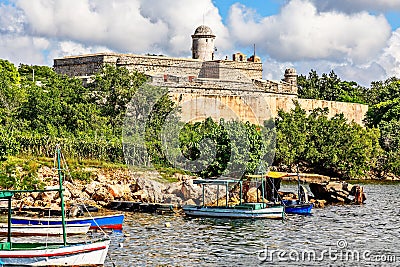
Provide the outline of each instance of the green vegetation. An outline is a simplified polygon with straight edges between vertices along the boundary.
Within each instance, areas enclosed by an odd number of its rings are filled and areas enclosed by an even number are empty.
[[[341,81],[333,71],[328,75],[324,74],[320,78],[316,72],[312,70],[308,77],[302,76],[299,77],[299,97],[304,98],[310,98],[368,104],[369,108],[365,121],[367,129],[379,129],[379,144],[384,151],[377,156],[376,163],[369,167],[375,171],[378,177],[383,177],[390,173],[400,176],[400,138],[398,134],[400,129],[400,79],[393,77],[383,81],[378,81],[372,82],[370,88],[365,88],[360,86],[354,82],[349,82]]]
[[[166,119],[175,109],[173,102],[165,95],[156,95],[150,86],[142,86],[144,96],[137,104],[140,109],[152,108],[149,119],[131,115],[146,128],[143,133],[144,143],[130,148],[139,161],[133,163],[138,166],[147,166],[150,162],[168,176],[176,172],[176,162],[180,162],[182,155],[206,167],[191,171],[203,177],[208,177],[226,174],[226,170],[243,169],[248,173],[256,172],[260,162],[272,162],[275,152],[271,146],[276,137],[277,144],[274,164],[292,166],[299,164],[317,172],[348,179],[360,177],[371,171],[381,177],[390,172],[400,176],[400,138],[397,134],[400,129],[400,80],[392,78],[382,82],[373,82],[370,88],[364,88],[353,82],[341,81],[333,71],[320,77],[312,70],[308,77],[299,76],[299,97],[362,103],[370,105],[366,120],[366,128],[348,122],[340,115],[328,119],[326,110],[317,109],[308,114],[297,105],[290,113],[281,111],[275,121],[266,122],[263,127],[245,123],[222,120],[218,122],[208,119],[202,122],[182,125],[179,136],[179,144],[175,150],[171,150],[173,160],[165,153],[160,135]],[[125,163],[122,139],[124,119],[128,105],[141,85],[147,80],[144,74],[130,73],[124,68],[106,67],[85,87],[79,79],[58,75],[50,67],[21,65],[17,68],[5,59],[0,61],[0,187],[14,187],[23,188],[40,187],[36,174],[38,167],[49,164],[47,159],[52,157],[55,144],[62,144],[64,154],[77,168],[73,171],[77,179],[87,181],[91,179],[90,174],[84,171],[83,165],[106,166],[121,166]],[[201,157],[200,151],[206,155],[214,155],[212,159]],[[132,134],[130,141],[134,144],[138,137]],[[143,153],[143,148],[148,151],[148,158]],[[158,100],[152,107],[149,102]],[[270,129],[275,122],[276,130]]]
[[[381,153],[381,149],[378,142],[379,132],[377,129],[366,129],[354,123],[348,123],[342,114],[333,117],[328,120],[327,115],[328,109],[316,109],[308,115],[297,103],[295,109],[288,113],[280,111],[277,120],[277,150],[276,159],[279,163],[283,163],[289,165],[300,163],[312,169],[318,173],[323,173],[332,176],[346,178],[356,178],[361,176],[371,169],[376,167],[376,162]]]
[[[337,101],[357,103],[361,103],[363,104],[368,103],[366,96],[366,89],[354,82],[343,81],[332,71],[328,74],[323,73],[321,77],[319,77],[315,70],[311,70],[308,77],[301,75],[298,78],[298,84],[299,88],[298,92],[300,98],[319,99],[333,101]]]

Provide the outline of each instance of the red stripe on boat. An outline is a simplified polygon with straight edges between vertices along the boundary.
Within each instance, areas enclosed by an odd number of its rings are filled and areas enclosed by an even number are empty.
[[[121,230],[123,229],[123,228],[122,224],[114,224],[110,225],[100,225],[100,227],[96,226],[98,225],[92,226],[90,226],[90,229],[100,229],[98,228],[105,229]]]
[[[106,246],[102,246],[98,247],[92,248],[78,250],[74,251],[63,252],[55,253],[51,253],[35,255],[31,254],[19,255],[7,255],[1,256],[0,254],[0,258],[28,258],[47,257],[55,257],[60,256],[71,255],[81,253],[91,252],[93,251],[102,250],[108,247]]]

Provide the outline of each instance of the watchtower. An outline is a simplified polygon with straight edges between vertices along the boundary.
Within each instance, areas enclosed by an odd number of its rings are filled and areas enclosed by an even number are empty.
[[[205,61],[209,61],[214,59],[214,53],[215,49],[214,42],[216,36],[213,33],[210,27],[204,25],[200,25],[202,26],[197,27],[193,35],[191,35],[192,39],[192,58],[195,59],[199,59]]]

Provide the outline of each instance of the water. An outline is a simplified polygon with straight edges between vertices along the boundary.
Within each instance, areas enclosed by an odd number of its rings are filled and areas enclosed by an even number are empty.
[[[187,218],[181,215],[157,215],[138,213],[127,213],[123,231],[131,236],[126,237],[121,233],[113,233],[109,254],[116,266],[277,266],[400,266],[400,201],[398,197],[400,193],[400,184],[395,185],[364,185],[367,196],[366,202],[363,206],[347,205],[329,206],[323,209],[313,209],[313,216],[289,216],[287,220],[240,220]],[[296,190],[292,186],[285,185],[284,189]],[[106,266],[112,266],[112,262],[108,257]],[[165,226],[170,222],[170,227]]]

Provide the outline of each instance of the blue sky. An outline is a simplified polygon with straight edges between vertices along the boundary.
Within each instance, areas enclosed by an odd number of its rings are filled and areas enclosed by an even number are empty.
[[[279,10],[281,7],[286,1],[282,0],[254,0],[243,1],[231,0],[214,0],[213,3],[217,6],[222,17],[225,22],[229,12],[231,6],[236,3],[240,3],[248,7],[256,10],[259,15],[263,16],[270,16],[279,13]]]
[[[161,54],[176,57],[190,57],[191,35],[196,27],[203,23],[211,27],[216,35],[217,58],[231,57],[232,53],[240,51],[248,54],[252,53],[255,43],[257,55],[262,59],[265,79],[281,79],[285,68],[292,67],[296,68],[298,73],[306,75],[312,68],[320,74],[334,70],[342,80],[352,80],[368,87],[371,81],[384,80],[393,76],[400,77],[400,0],[394,0],[229,0],[114,0],[107,1],[85,0],[0,0],[0,58],[7,59],[17,65],[21,63],[52,66],[54,58],[90,53],[109,52],[142,54],[149,53]]]

